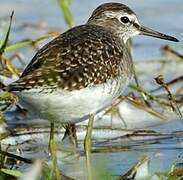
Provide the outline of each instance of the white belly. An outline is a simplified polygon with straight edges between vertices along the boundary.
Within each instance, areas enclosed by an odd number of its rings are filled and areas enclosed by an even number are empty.
[[[117,81],[111,80],[104,84],[92,86],[79,90],[69,91],[59,90],[55,90],[52,92],[44,92],[37,89],[26,91],[18,92],[14,92],[19,98],[19,103],[24,107],[31,113],[41,118],[46,119],[53,122],[64,123],[68,122],[73,123],[81,121],[86,119],[90,114],[94,114],[100,111],[110,105],[122,92],[126,86],[128,82],[128,78],[118,78]]]

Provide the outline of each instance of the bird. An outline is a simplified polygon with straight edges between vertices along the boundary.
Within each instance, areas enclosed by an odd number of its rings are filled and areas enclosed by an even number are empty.
[[[94,115],[110,106],[123,92],[132,78],[133,74],[133,63],[131,53],[127,46],[127,41],[134,36],[141,35],[150,36],[171,41],[178,42],[177,38],[155,31],[140,24],[134,11],[124,4],[111,2],[112,3],[105,3],[96,8],[85,24],[74,27],[61,34],[38,50],[17,81],[12,83],[6,87],[6,90],[14,94],[19,98],[18,103],[27,109],[29,113],[54,123],[64,124],[65,123],[76,123],[87,119],[92,114]]]

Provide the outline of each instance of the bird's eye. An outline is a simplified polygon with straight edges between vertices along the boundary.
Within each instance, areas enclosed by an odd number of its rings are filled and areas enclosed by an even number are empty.
[[[120,18],[121,22],[125,23],[126,24],[130,22],[129,18],[126,16],[124,16]]]

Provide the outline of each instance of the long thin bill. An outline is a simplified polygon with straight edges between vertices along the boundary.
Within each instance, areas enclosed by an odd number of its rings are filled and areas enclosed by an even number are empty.
[[[141,35],[149,36],[158,38],[167,40],[176,42],[180,42],[179,41],[177,38],[164,34],[153,30],[149,28],[143,26],[139,26],[139,30]]]

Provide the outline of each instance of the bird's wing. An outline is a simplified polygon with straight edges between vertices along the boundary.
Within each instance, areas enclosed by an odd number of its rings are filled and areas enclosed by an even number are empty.
[[[106,32],[103,28],[95,26],[85,25],[87,26],[79,26],[72,29],[64,33],[56,38],[39,50],[27,67],[26,67],[19,80],[13,83],[8,87],[9,91],[21,91],[26,89],[39,88],[39,89],[46,88],[50,89],[61,88],[66,90],[70,90],[79,89],[92,85],[101,83],[105,83],[107,79],[117,76],[119,72],[119,64],[123,58],[123,52],[120,46],[119,42],[110,32]]]

